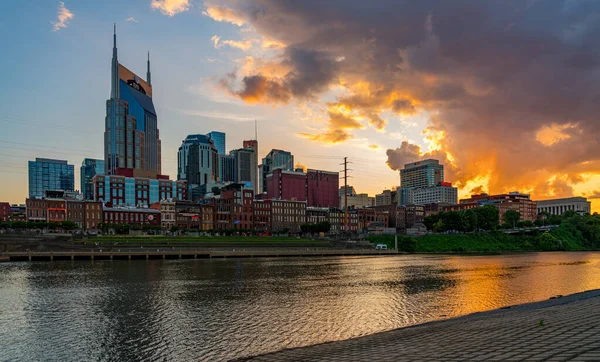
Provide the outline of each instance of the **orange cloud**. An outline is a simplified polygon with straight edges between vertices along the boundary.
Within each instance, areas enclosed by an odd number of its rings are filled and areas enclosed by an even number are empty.
[[[299,133],[299,136],[313,141],[318,141],[323,143],[334,144],[346,141],[354,137],[348,132],[344,130],[330,130],[319,134]]]
[[[189,10],[190,6],[189,0],[152,0],[151,5],[152,9],[161,11],[164,15],[173,16],[180,12],[184,12]]]
[[[59,7],[57,16],[57,20],[56,22],[52,22],[53,27],[53,31],[56,32],[60,30],[62,28],[66,28],[68,24],[68,23],[74,16],[74,15],[70,10],[66,8],[64,2],[59,2]]]
[[[545,125],[536,132],[536,140],[545,146],[550,146],[558,142],[571,138],[570,134],[565,131],[576,129],[576,125],[569,123],[560,125],[555,123],[549,125]]]
[[[236,25],[241,26],[245,24],[245,20],[243,16],[239,13],[230,8],[225,7],[211,4],[207,4],[207,8],[202,13],[216,21],[221,22],[228,22]]]

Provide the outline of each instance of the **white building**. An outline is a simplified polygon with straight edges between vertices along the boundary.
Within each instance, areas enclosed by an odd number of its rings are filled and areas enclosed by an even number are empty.
[[[360,194],[355,194],[351,196],[349,195],[347,196],[348,208],[362,208],[375,206],[375,197],[369,197],[369,195],[365,193]],[[342,194],[340,197],[340,209],[345,210],[345,199]]]
[[[571,198],[553,199],[547,200],[537,201],[537,210],[538,214],[542,212],[546,212],[552,215],[561,215],[565,212],[571,210],[578,212],[591,213],[591,202],[583,197],[569,197]]]
[[[408,190],[408,203],[417,205],[436,204],[444,203],[447,204],[458,204],[458,192],[457,188],[453,187],[449,184],[441,184],[436,186],[425,187]]]
[[[390,190],[384,190],[381,194],[377,194],[375,197],[375,206],[391,205],[395,194]]]

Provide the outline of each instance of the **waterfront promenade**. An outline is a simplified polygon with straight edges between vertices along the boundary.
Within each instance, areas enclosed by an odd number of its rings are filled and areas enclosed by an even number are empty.
[[[238,361],[411,361],[600,361],[600,290],[586,292],[539,302],[486,312],[384,332],[358,338],[281,351],[253,357],[243,358]]]

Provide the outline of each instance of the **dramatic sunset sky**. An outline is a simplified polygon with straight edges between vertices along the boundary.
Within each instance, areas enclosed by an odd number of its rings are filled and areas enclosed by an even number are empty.
[[[113,22],[117,23],[119,62],[144,77],[147,51],[151,52],[153,93],[162,141],[163,173],[176,177],[176,150],[187,134],[217,130],[227,132],[227,149],[240,148],[243,140],[254,136],[254,119],[258,122],[261,159],[271,148],[289,149],[303,166],[339,172],[344,155],[352,161],[352,183],[359,192],[377,193],[399,185],[398,169],[409,162],[434,156],[445,164],[446,179],[459,187],[461,197],[472,193],[518,191],[531,193],[534,199],[579,195],[600,198],[600,0],[537,1],[531,0],[466,1],[458,0],[381,1],[347,0],[309,1],[263,0],[214,0],[56,1],[43,0],[9,2],[0,14],[0,39],[3,45],[0,60],[0,201],[23,203],[27,193],[27,161],[39,157],[66,159],[76,167],[76,185],[79,189],[79,167],[84,157],[102,158],[105,103],[110,91],[110,66]],[[600,203],[592,199],[594,211],[600,210]]]

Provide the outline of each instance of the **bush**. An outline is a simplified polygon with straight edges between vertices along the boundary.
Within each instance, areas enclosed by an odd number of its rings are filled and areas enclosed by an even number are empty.
[[[544,233],[538,237],[538,245],[540,250],[547,251],[552,251],[565,250],[565,249],[562,242],[551,234],[549,233]]]

